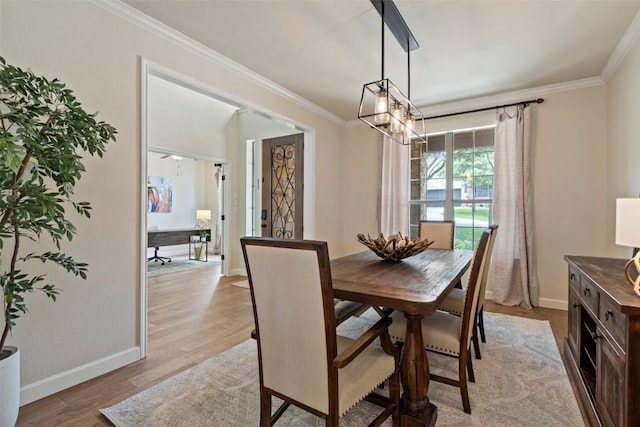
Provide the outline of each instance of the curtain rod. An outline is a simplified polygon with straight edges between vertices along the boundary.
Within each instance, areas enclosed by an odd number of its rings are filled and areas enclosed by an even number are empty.
[[[459,115],[472,113],[497,109],[514,106],[522,105],[526,107],[530,104],[535,103],[540,104],[544,102],[544,99],[540,98],[533,100],[523,101],[515,103],[508,104],[496,106],[477,109],[459,112],[426,117],[423,119],[426,120],[441,118]]]

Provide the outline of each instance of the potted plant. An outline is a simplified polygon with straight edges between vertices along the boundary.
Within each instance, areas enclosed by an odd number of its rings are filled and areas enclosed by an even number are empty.
[[[209,234],[207,230],[200,230],[199,235],[200,233],[200,241],[203,242],[207,241],[207,236],[208,238]]]
[[[107,143],[115,139],[116,129],[110,125],[96,120],[96,114],[86,113],[71,91],[57,79],[50,80],[8,64],[0,56],[0,284],[3,296],[3,315],[0,345],[0,427],[13,426],[17,419],[19,404],[19,352],[17,348],[5,345],[9,334],[20,316],[28,312],[25,295],[40,290],[54,302],[60,291],[57,285],[48,281],[45,275],[29,273],[29,264],[38,261],[56,264],[72,274],[85,279],[88,265],[77,261],[60,251],[62,241],[71,240],[77,229],[66,217],[65,207],[71,206],[80,216],[90,218],[91,205],[87,202],[77,202],[72,199],[75,185],[85,170],[81,153],[102,157]],[[20,243],[27,239],[37,242],[46,235],[51,238],[57,250],[23,253]]]

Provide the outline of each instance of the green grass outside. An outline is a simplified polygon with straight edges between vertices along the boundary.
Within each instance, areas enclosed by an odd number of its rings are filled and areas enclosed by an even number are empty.
[[[465,249],[470,250],[474,249],[476,243],[479,239],[485,227],[480,227],[456,226],[454,246],[455,249]],[[475,212],[469,207],[458,207],[454,209],[454,219],[467,219],[477,221],[484,221],[488,223],[489,217],[489,207],[476,207]]]
[[[459,207],[454,209],[454,217],[464,219],[473,219],[473,209],[465,207]],[[475,210],[475,220],[479,220],[488,221],[489,215],[489,208],[485,207],[477,207]]]
[[[456,226],[455,233],[454,249],[459,249],[472,250],[475,246],[475,242],[477,242],[485,229],[482,227],[470,228],[472,227],[460,227]]]

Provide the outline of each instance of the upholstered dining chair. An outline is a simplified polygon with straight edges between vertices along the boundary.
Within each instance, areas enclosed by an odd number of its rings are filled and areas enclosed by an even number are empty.
[[[434,243],[428,247],[434,249],[443,249],[452,250],[454,242],[455,222],[450,220],[444,221],[421,220],[419,223],[419,237],[423,238],[427,238],[434,241]]]
[[[478,301],[477,297],[480,290],[480,279],[483,273],[490,234],[490,230],[485,230],[482,234],[474,252],[464,304],[463,316],[456,316],[442,311],[438,311],[422,319],[422,331],[423,339],[426,350],[458,358],[458,380],[431,373],[429,379],[460,388],[464,412],[470,414],[471,409],[467,386],[467,373],[471,382],[475,382],[470,352],[471,334],[474,323],[473,319]],[[402,342],[405,334],[406,326],[406,321],[403,314],[395,311],[391,316],[393,322],[389,329],[390,336],[398,342]]]
[[[253,237],[243,237],[241,241],[250,287],[256,330],[259,366],[260,400],[260,426],[272,426],[291,403],[324,419],[327,426],[338,426],[339,418],[388,379],[390,399],[379,396],[370,400],[376,402],[384,401],[386,406],[370,425],[379,425],[391,415],[394,427],[399,425],[399,359],[397,350],[391,341],[388,331],[392,319],[383,317],[356,340],[337,335],[329,254],[326,242]],[[285,402],[272,414],[272,396],[276,396]]]
[[[474,328],[472,334],[472,339],[474,346],[474,352],[477,359],[481,359],[481,353],[478,338],[478,334],[482,343],[486,343],[483,314],[483,308],[493,248],[497,235],[498,225],[494,224],[489,227],[490,235],[485,263],[485,267],[481,278],[481,282],[476,311]],[[459,316],[463,315],[465,290],[456,288],[449,293],[439,309]]]

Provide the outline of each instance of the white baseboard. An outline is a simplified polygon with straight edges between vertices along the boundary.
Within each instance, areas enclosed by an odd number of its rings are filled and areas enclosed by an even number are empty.
[[[558,300],[546,298],[539,298],[539,307],[549,308],[567,311],[568,309],[568,301],[564,300]]]
[[[63,390],[94,378],[134,362],[140,360],[140,347],[134,347],[123,351],[52,376],[28,385],[21,387],[20,407]]]
[[[558,300],[546,298],[539,298],[538,305],[540,307],[563,310],[566,311],[568,310],[568,302],[565,300]],[[485,296],[485,298],[489,300],[493,300],[493,296],[491,291],[487,290]]]

